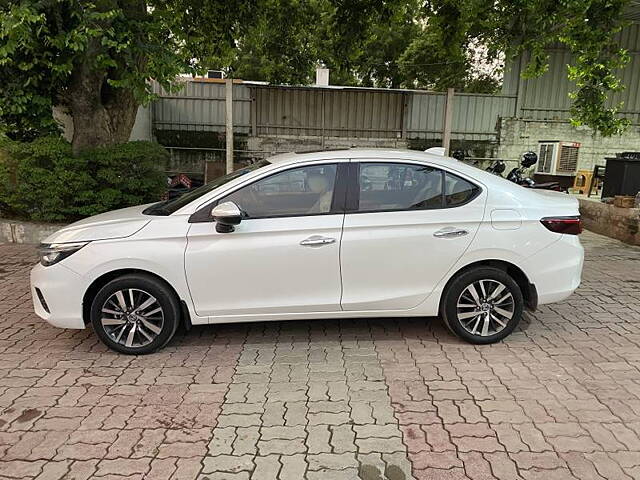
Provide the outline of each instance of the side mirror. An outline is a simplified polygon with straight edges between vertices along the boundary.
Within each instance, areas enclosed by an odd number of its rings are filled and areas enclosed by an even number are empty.
[[[225,202],[218,205],[211,210],[211,215],[216,224],[216,231],[220,233],[229,233],[234,231],[234,226],[240,224],[242,217],[242,213],[239,207],[233,202]]]

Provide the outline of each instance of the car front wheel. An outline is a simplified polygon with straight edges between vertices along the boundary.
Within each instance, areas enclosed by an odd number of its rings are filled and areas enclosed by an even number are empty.
[[[114,279],[101,288],[93,299],[91,310],[91,322],[98,336],[109,348],[125,354],[144,354],[152,352],[164,346],[175,334],[180,316],[179,304],[170,288],[163,282],[151,276],[135,274],[129,274]]]
[[[518,285],[510,275],[501,269],[490,267],[478,267],[465,272],[453,280],[445,293],[442,306],[442,315],[445,323],[451,331],[461,338],[471,343],[482,344],[494,343],[501,340],[510,334],[516,327],[521,319],[523,311],[523,295]]]

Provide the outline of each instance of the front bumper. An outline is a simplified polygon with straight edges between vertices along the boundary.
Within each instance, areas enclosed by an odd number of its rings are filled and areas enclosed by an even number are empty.
[[[64,266],[62,262],[48,267],[38,264],[32,269],[30,277],[31,283],[31,291],[35,313],[55,327],[81,329],[85,328],[82,312],[82,299],[85,291],[85,287],[82,277]]]

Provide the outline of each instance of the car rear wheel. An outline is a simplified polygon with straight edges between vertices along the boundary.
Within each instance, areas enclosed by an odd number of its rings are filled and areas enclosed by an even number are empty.
[[[126,354],[144,354],[152,352],[164,346],[174,335],[178,325],[180,312],[178,302],[174,294],[168,286],[156,278],[145,275],[132,274],[119,277],[111,281],[101,288],[93,299],[91,310],[91,322],[99,338],[111,349]]]
[[[471,343],[482,344],[494,343],[503,339],[513,331],[521,320],[523,309],[523,295],[518,285],[510,275],[501,269],[490,267],[477,267],[461,274],[451,282],[444,296],[441,310],[444,321],[451,331],[461,338]]]

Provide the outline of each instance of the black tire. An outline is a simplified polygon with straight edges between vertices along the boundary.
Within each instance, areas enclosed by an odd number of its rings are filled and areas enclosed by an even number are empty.
[[[445,325],[457,336],[468,342],[476,344],[488,344],[497,342],[505,338],[516,328],[522,317],[524,303],[521,289],[512,277],[503,270],[498,268],[481,266],[465,271],[451,281],[444,293],[441,305],[441,312]],[[494,333],[488,332],[485,336],[479,332],[474,334],[465,327],[464,322],[458,318],[459,310],[458,301],[469,286],[485,280],[491,282],[488,284],[498,288],[498,284],[492,282],[498,282],[504,286],[500,297],[508,291],[511,295],[512,302],[507,303],[513,310],[512,316],[503,327],[491,319],[490,324],[502,329]],[[474,322],[479,317],[471,317],[467,326]],[[491,302],[481,302],[482,306],[490,303],[489,312],[492,312]],[[498,316],[504,321],[506,317]],[[468,309],[469,313],[475,309]],[[484,315],[480,321],[484,322]],[[487,297],[491,296],[490,291]]]
[[[92,301],[90,313],[91,322],[96,333],[102,342],[111,349],[121,353],[135,355],[151,353],[165,346],[174,335],[179,324],[180,314],[179,302],[175,294],[167,284],[153,276],[141,274],[127,274],[110,281],[99,290]],[[158,334],[145,328],[145,332],[154,336],[152,342],[138,332],[136,337],[141,339],[140,344],[129,346],[117,341],[112,335],[117,336],[115,331],[109,333],[102,321],[105,303],[120,291],[132,289],[135,295],[141,296],[145,294],[152,296],[161,309],[159,313],[162,317],[160,326],[155,324]],[[125,314],[114,315],[114,320],[120,321]],[[117,308],[111,301],[108,308]],[[131,327],[121,327],[128,328],[131,332]],[[141,344],[146,341],[150,343]]]

